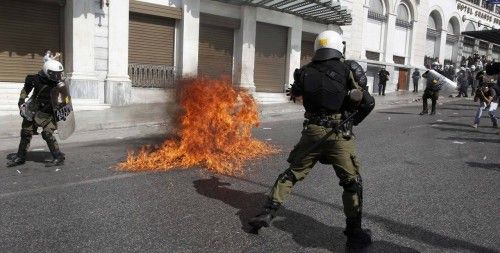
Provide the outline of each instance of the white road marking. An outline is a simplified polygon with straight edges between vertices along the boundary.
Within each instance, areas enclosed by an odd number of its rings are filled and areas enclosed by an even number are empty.
[[[46,149],[40,148],[35,148],[37,149],[32,149],[32,151],[43,151]]]
[[[271,141],[273,139],[269,138],[264,140],[268,141]]]
[[[267,130],[271,130],[272,128],[265,127],[262,129]]]
[[[465,142],[454,141],[451,143],[458,144],[465,144]]]

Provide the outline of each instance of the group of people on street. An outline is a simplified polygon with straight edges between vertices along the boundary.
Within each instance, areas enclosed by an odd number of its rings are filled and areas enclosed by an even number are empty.
[[[375,106],[375,101],[368,91],[365,72],[357,62],[345,60],[343,53],[345,45],[341,35],[334,31],[323,31],[315,40],[315,53],[310,63],[295,71],[294,82],[288,94],[293,101],[301,101],[305,109],[305,116],[301,138],[288,157],[289,167],[278,176],[260,213],[249,221],[254,230],[269,226],[297,182],[302,181],[309,173],[317,162],[332,165],[339,180],[339,184],[343,189],[342,198],[346,220],[344,233],[347,237],[346,246],[350,249],[364,248],[372,243],[371,230],[362,228],[363,187],[360,164],[357,158],[355,141],[352,137],[352,128],[362,122]],[[57,127],[50,96],[51,92],[62,80],[63,66],[48,52],[42,70],[37,74],[27,76],[18,104],[23,118],[20,143],[17,154],[8,162],[8,166],[17,166],[25,163],[26,155],[32,136],[37,134],[37,128],[42,127],[42,137],[47,143],[54,159],[47,166],[55,166],[64,164],[65,156],[61,151],[53,134]],[[420,115],[429,114],[427,100],[432,99],[430,115],[436,114],[436,104],[443,85],[437,75],[443,75],[443,71],[438,64],[433,64],[432,68],[421,75],[418,69],[412,74],[414,87],[413,91],[418,93],[418,85],[420,77],[426,78],[426,85],[423,95],[423,109]],[[489,79],[479,83],[479,87],[475,93],[474,100],[480,102],[475,118],[473,127],[477,127],[483,111],[487,110],[496,128],[497,120],[494,112],[498,105],[498,93]],[[385,96],[385,90],[390,74],[384,67],[379,72],[379,95]],[[32,90],[33,94],[29,100],[33,117],[29,117],[21,111],[27,106],[26,98]],[[487,74],[492,75],[498,68],[498,64],[487,68]],[[320,93],[322,99],[317,99]]]

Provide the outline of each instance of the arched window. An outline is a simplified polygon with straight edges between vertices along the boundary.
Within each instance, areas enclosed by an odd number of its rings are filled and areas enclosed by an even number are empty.
[[[410,17],[409,12],[407,8],[404,4],[400,4],[398,7],[397,14],[397,19],[404,21],[410,21]]]
[[[431,14],[428,19],[428,23],[427,28],[430,29],[437,30],[436,27],[436,22],[433,16]]]
[[[450,21],[448,24],[447,33],[450,34],[454,34],[455,29],[454,28],[453,23]]]
[[[370,0],[369,7],[369,11],[380,14],[384,14],[384,8],[382,3],[381,0]]]
[[[465,30],[466,31],[474,31],[476,30],[474,24],[471,22],[469,22],[466,27]]]

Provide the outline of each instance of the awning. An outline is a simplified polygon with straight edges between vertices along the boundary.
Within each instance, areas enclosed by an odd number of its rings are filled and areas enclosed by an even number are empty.
[[[245,5],[264,8],[272,10],[286,13],[301,17],[306,20],[324,24],[332,24],[341,26],[350,25],[352,22],[350,11],[341,6],[340,3],[329,0],[218,0],[218,1],[230,4]]]
[[[490,42],[495,44],[499,44],[500,46],[500,29],[493,29],[495,30],[490,30],[472,31],[462,32],[462,35],[471,36],[469,37],[474,37],[474,38]]]

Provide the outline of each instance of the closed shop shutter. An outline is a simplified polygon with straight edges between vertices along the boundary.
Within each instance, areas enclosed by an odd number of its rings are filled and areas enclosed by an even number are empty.
[[[301,60],[300,65],[303,66],[311,62],[312,58],[314,55],[314,42],[315,38],[317,35],[310,33],[304,33],[306,32],[302,33],[301,50]]]
[[[287,28],[263,23],[257,23],[257,27],[255,55],[254,80],[257,92],[284,92],[285,83],[287,46]]]
[[[34,1],[2,0],[0,3],[0,81],[13,82],[24,82],[26,74],[33,74],[38,72],[41,68],[43,64],[43,57],[46,51],[61,52],[62,48],[62,15],[61,6],[56,2]]]
[[[170,18],[137,13],[130,13],[129,34],[129,63],[134,64],[146,64],[155,65],[174,66],[174,53],[175,31],[175,20]]]
[[[234,30],[230,28],[210,25],[202,24],[200,26],[199,41],[199,58],[198,73],[201,75],[205,75],[212,78],[218,78],[223,75],[228,77],[231,81],[233,64],[233,54]]]

